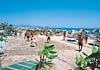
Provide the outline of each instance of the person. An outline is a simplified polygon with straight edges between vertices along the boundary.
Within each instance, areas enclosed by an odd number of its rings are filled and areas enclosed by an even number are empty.
[[[87,44],[88,38],[88,34],[86,33],[84,38],[85,40],[86,45]]]
[[[2,41],[0,43],[0,54],[4,54],[5,47],[5,43],[6,42]]]
[[[17,37],[17,32],[18,31],[14,32],[14,37]]]
[[[29,29],[26,33],[28,43],[29,42],[30,34],[31,36],[30,30]]]
[[[25,38],[26,40],[27,32],[25,32],[24,36],[24,40]]]
[[[96,42],[96,45],[100,44],[100,35],[99,33],[98,38]]]
[[[66,31],[64,31],[63,36],[64,41],[66,37]]]
[[[19,32],[19,36],[21,36],[22,35],[22,31],[20,30]]]
[[[83,39],[82,35],[79,35],[78,41],[79,51],[82,51],[83,43]]]
[[[51,38],[49,37],[51,36],[47,35],[47,43],[49,43]]]
[[[37,46],[37,44],[34,36],[32,34],[31,41],[31,45],[29,46],[33,47]]]

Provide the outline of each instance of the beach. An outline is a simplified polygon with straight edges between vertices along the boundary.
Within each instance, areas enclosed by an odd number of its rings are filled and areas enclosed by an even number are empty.
[[[23,32],[22,36],[19,36],[15,37],[9,36],[7,40],[9,41],[6,44],[6,52],[7,56],[5,56],[1,57],[1,61],[2,67],[6,67],[12,64],[17,63],[22,61],[35,60],[35,58],[39,58],[38,53],[39,50],[42,49],[46,41],[46,36],[44,35],[38,35],[34,36],[36,37],[37,46],[35,47],[30,47],[30,42],[27,42],[24,38],[24,34]],[[54,67],[49,70],[75,70],[76,67],[77,69],[77,65],[75,64],[76,56],[76,55],[78,56],[83,55],[82,52],[84,52],[88,54],[90,54],[92,49],[92,46],[90,46],[86,44],[84,46],[82,51],[81,52],[75,51],[75,49],[79,50],[78,49],[77,41],[75,45],[75,43],[68,42],[61,39],[63,39],[63,36],[51,36],[51,40],[50,44],[56,45],[55,46],[55,50],[57,51],[58,56],[57,58],[53,60],[54,66]]]

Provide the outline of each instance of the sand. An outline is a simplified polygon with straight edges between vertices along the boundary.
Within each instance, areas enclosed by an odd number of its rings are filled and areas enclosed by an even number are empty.
[[[1,60],[2,67],[5,67],[9,65],[23,61],[34,60],[35,58],[39,58],[38,53],[39,50],[42,49],[46,41],[46,36],[37,35],[36,37],[35,35],[38,46],[36,47],[30,47],[30,42],[27,42],[24,38],[23,34],[22,36],[14,37],[10,36],[8,37],[8,41],[6,45],[6,52],[7,56],[6,56],[2,59]],[[82,56],[82,52],[75,51],[75,49],[79,49],[78,48],[77,42],[75,45],[75,43],[73,44],[69,42],[63,41],[62,38],[64,37],[60,36],[51,36],[51,40],[50,44],[54,44],[56,48],[55,49],[57,52],[58,53],[58,57],[57,58],[53,60],[54,66],[54,68],[50,70],[73,70],[78,66],[75,64],[75,60],[77,54],[79,57],[80,53]],[[83,48],[83,52],[85,52],[89,54],[91,53],[91,46],[88,46],[86,43]]]

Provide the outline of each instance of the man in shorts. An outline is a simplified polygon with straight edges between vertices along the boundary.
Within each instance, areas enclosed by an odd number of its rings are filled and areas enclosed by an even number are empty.
[[[79,35],[78,42],[79,47],[79,51],[82,51],[83,43],[83,39],[82,35]]]

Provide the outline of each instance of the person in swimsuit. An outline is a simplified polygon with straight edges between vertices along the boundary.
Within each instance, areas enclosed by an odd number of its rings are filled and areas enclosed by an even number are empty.
[[[82,51],[83,43],[83,39],[82,35],[79,35],[78,41],[79,51]]]
[[[84,38],[85,40],[86,45],[87,44],[88,38],[88,34],[86,33]]]
[[[30,30],[29,29],[26,33],[27,39],[28,43],[31,35]]]
[[[14,32],[14,37],[17,37],[17,32],[18,31]]]
[[[37,46],[37,44],[34,36],[32,34],[31,41],[31,45],[29,46],[33,47]]]
[[[63,36],[63,40],[65,40],[66,36],[66,31],[64,31]]]
[[[47,39],[47,43],[49,43],[51,38],[50,37],[48,34]]]

